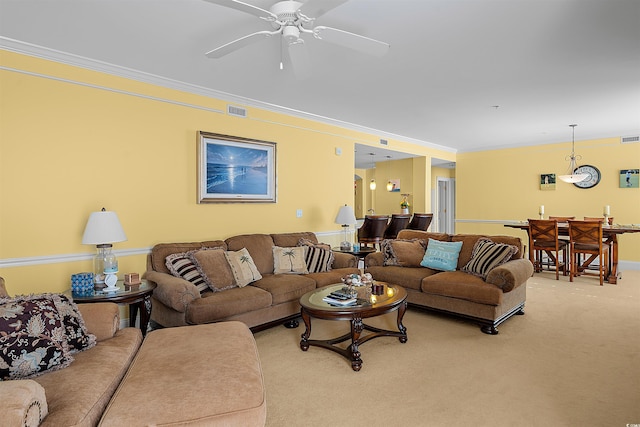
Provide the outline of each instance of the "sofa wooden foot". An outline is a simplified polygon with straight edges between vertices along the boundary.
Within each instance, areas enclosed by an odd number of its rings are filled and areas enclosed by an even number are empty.
[[[496,326],[492,325],[482,325],[481,327],[481,331],[486,334],[493,335],[497,335],[499,332]]]
[[[517,315],[524,315],[525,313],[524,309],[522,308],[515,313]]]
[[[293,329],[298,327],[299,325],[299,323],[297,319],[293,319],[284,323],[284,325],[286,328]]]

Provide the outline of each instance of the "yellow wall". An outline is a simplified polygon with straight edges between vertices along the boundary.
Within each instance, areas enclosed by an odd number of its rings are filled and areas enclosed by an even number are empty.
[[[574,216],[579,219],[585,216],[602,216],[604,205],[610,205],[615,224],[640,223],[640,189],[619,188],[619,174],[621,169],[634,169],[640,167],[640,144],[621,144],[619,137],[595,140],[576,141],[575,152],[583,157],[578,163],[597,166],[603,177],[595,188],[581,189],[558,180],[555,191],[542,191],[539,186],[540,174],[554,173],[560,175],[566,172],[569,163],[564,159],[571,151],[571,142],[556,144],[458,154],[456,168],[457,214],[456,232],[475,232],[491,234],[511,234],[526,238],[526,232],[506,228],[501,224],[493,224],[489,221],[512,220],[524,220],[537,217],[539,206],[545,205],[545,215]],[[640,262],[640,233],[620,235],[620,260]]]
[[[339,206],[354,203],[354,144],[378,145],[379,136],[249,107],[247,119],[225,115],[226,101],[160,87],[136,81],[0,50],[2,66],[10,69],[0,71],[0,273],[5,279],[10,293],[62,291],[69,287],[69,278],[72,273],[91,270],[91,260],[63,262],[67,256],[92,254],[95,248],[81,244],[81,237],[89,214],[103,207],[117,212],[129,241],[115,244],[114,250],[133,252],[130,256],[119,255],[120,273],[145,271],[145,251],[156,243],[224,238],[241,233],[300,231],[307,230],[326,234],[320,238],[333,244],[340,241],[340,227],[333,222]],[[196,136],[198,130],[277,142],[277,203],[196,204]],[[387,138],[389,149],[450,159],[456,155]],[[303,218],[296,218],[296,209],[303,209]],[[335,153],[336,146],[342,149],[340,157]]]

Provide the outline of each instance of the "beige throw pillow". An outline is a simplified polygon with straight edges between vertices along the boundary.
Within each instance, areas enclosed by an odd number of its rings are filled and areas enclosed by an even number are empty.
[[[274,266],[274,274],[308,274],[309,272],[306,265],[305,258],[305,248],[300,246],[298,247],[281,247],[275,246],[271,249],[273,250]]]
[[[190,257],[196,267],[207,285],[212,291],[217,292],[226,290],[236,286],[235,278],[223,249],[219,248],[205,249],[191,252]]]
[[[240,287],[243,287],[252,282],[262,279],[262,277],[255,264],[251,256],[246,248],[243,248],[238,251],[225,251],[225,255],[235,279],[236,285]]]

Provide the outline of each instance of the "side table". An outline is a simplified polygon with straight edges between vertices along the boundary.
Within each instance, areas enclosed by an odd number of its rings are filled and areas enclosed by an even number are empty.
[[[360,247],[360,249],[356,251],[351,249],[349,250],[340,249],[339,247],[335,247],[331,249],[335,252],[339,252],[346,253],[356,256],[358,259],[358,261],[362,261],[364,264],[364,260],[367,255],[378,251],[375,248],[371,247]]]
[[[151,295],[156,286],[156,283],[150,283],[144,280],[138,285],[125,285],[123,281],[118,281],[117,286],[119,290],[111,292],[106,292],[99,290],[95,290],[90,293],[80,295],[76,294],[72,294],[74,302],[79,303],[113,302],[119,304],[129,304],[129,326],[135,327],[138,311],[140,311],[140,326],[143,336],[146,334],[151,312]]]

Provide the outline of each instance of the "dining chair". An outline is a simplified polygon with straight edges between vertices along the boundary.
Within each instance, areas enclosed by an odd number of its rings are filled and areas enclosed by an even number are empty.
[[[550,220],[528,219],[529,228],[528,232],[529,236],[529,258],[536,272],[542,271],[543,261],[543,253],[547,253],[549,260],[549,265],[555,265],[556,280],[559,280],[559,272],[561,267],[564,277],[569,272],[567,267],[569,242],[559,239],[558,224],[558,220]],[[559,258],[562,253],[562,260]]]
[[[603,285],[605,277],[609,272],[609,246],[604,244],[603,239],[603,221],[589,221],[569,220],[570,256],[570,281],[579,274],[587,274],[587,268],[597,257],[599,262],[598,269],[598,274],[601,286]],[[585,254],[586,261],[580,261],[579,254]]]
[[[602,217],[584,217],[582,218],[586,221],[599,221],[603,223],[604,225],[605,219],[606,218]],[[607,241],[607,239],[603,238],[604,242],[608,243],[610,253],[611,255],[613,243],[612,241]],[[607,223],[609,226],[613,225],[613,217],[608,217]],[[590,270],[592,268],[591,263],[589,266]],[[610,262],[611,264],[611,259]]]
[[[549,216],[548,219],[551,220],[556,220],[560,223],[567,223],[568,220],[575,220],[575,216]]]
[[[363,224],[358,230],[358,242],[365,246],[372,245],[372,246],[379,245],[384,238],[384,232],[387,227],[387,225],[389,218],[387,215],[366,215]]]
[[[396,239],[398,232],[407,227],[411,218],[411,214],[392,214],[391,218],[383,234],[384,239]]]
[[[414,213],[412,218],[410,222],[407,227],[408,229],[426,231],[430,225],[432,221],[433,217],[433,213]]]

